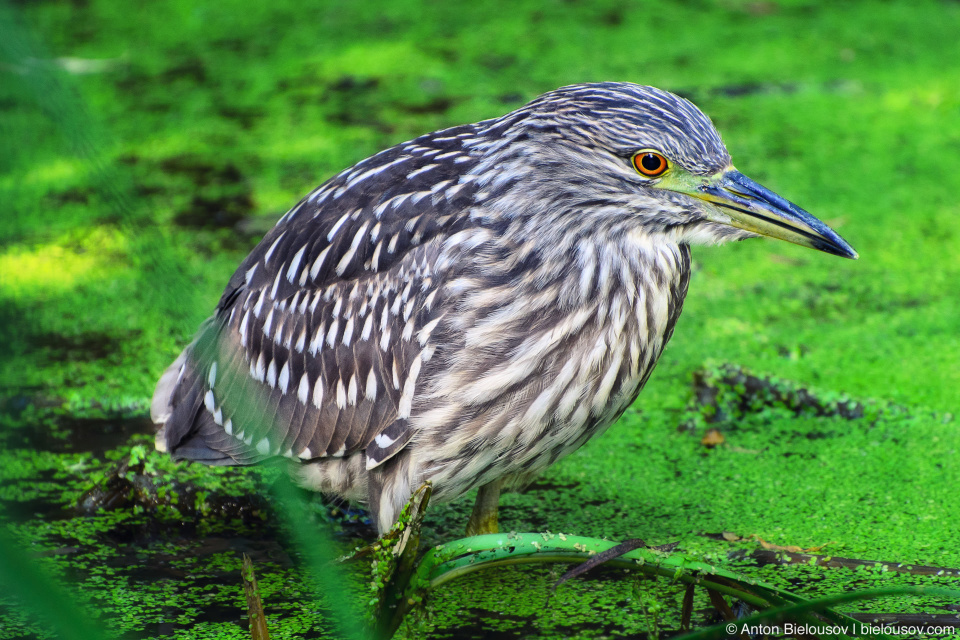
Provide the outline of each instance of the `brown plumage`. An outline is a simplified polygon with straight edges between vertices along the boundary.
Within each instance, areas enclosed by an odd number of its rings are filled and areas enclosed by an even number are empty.
[[[736,172],[713,124],[689,102],[660,90],[621,82],[560,88],[501,118],[436,132],[381,152],[331,178],[288,212],[236,270],[212,318],[158,383],[151,411],[160,428],[157,445],[178,457],[214,464],[249,464],[277,455],[295,460],[297,480],[311,488],[368,504],[383,531],[422,480],[433,480],[437,499],[452,499],[475,487],[521,484],[613,423],[638,394],[673,331],[690,280],[689,244],[771,235],[853,258],[853,250],[819,221]]]

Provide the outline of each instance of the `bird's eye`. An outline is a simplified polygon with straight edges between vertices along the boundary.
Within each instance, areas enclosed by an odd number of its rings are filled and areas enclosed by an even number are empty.
[[[669,168],[669,164],[666,158],[658,153],[650,151],[641,151],[633,156],[633,163],[637,171],[643,175],[649,177],[656,177],[661,175]]]

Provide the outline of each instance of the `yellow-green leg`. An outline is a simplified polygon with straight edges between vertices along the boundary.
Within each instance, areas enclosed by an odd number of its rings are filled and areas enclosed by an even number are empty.
[[[500,492],[502,481],[496,480],[480,487],[466,531],[466,535],[470,536],[495,533],[499,533],[498,520],[498,511]]]

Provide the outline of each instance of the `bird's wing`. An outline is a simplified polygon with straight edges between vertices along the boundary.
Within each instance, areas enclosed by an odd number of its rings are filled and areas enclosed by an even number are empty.
[[[435,272],[435,262],[442,240],[466,225],[476,186],[463,176],[475,160],[462,147],[473,131],[466,127],[411,141],[362,162],[325,183],[285,215],[243,262],[228,285],[214,315],[157,387],[154,404],[155,420],[164,424],[158,442],[176,456],[217,464],[247,464],[276,454],[304,459],[347,455],[366,449],[368,467],[376,466],[398,452],[413,437],[407,422],[419,367],[429,357],[428,336],[438,317],[436,290],[442,275]]]

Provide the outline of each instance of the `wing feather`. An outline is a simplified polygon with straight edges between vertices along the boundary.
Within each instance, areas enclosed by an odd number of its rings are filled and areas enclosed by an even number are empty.
[[[179,456],[214,463],[248,464],[279,453],[310,459],[351,454],[366,449],[375,466],[401,450],[414,435],[408,424],[409,402],[425,351],[416,333],[437,317],[426,302],[444,276],[433,272],[433,262],[444,239],[469,225],[468,209],[477,188],[465,175],[474,164],[454,131],[426,136],[376,155],[339,174],[307,196],[284,216],[242,263],[228,284],[215,313],[186,352],[184,371],[170,393],[171,380],[163,386],[172,407],[163,430],[168,450]],[[455,152],[460,162],[437,162],[435,156]],[[211,381],[210,369],[216,362],[216,374]]]

